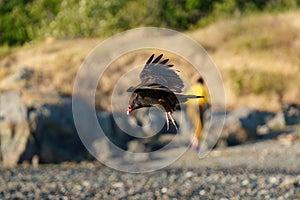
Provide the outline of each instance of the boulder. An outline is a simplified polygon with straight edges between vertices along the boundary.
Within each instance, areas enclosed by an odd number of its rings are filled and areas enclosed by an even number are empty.
[[[270,139],[276,137],[281,134],[291,132],[289,133],[293,132],[293,128],[287,126],[292,126],[300,123],[300,105],[294,104],[284,104],[281,110],[278,112],[263,125],[258,127],[257,130],[258,134],[260,135],[262,139]]]
[[[27,109],[25,105],[22,101],[20,96],[17,92],[13,91],[8,91],[0,94],[0,151],[0,160],[4,166],[11,166],[16,165],[19,161],[22,154],[24,153],[26,146],[30,133],[29,126],[27,120]]]
[[[114,154],[118,155],[118,152],[114,152],[110,145],[110,144],[108,141],[109,140],[112,142],[117,143],[113,141],[119,140],[118,139],[114,137],[114,129],[112,115],[111,113],[104,111],[98,111],[97,113],[97,117],[99,125],[101,128],[103,132],[108,139],[108,140],[104,139],[106,138],[100,137],[99,136],[93,140],[93,148],[96,150],[94,150],[98,156],[99,157],[103,159],[107,159],[111,156],[114,156]]]
[[[32,134],[35,141],[33,145],[37,147],[30,147],[37,149],[40,160],[40,162],[45,163],[57,163],[65,161],[79,161],[83,160],[87,156],[87,152],[78,135],[75,126],[72,113],[71,97],[63,100],[60,104],[48,104],[38,105],[31,109],[29,113],[29,121],[31,129]]]
[[[14,73],[1,81],[0,82],[0,87],[5,88],[11,88],[14,84],[18,83],[23,80],[25,81],[29,80],[32,76],[33,75],[33,71],[27,67],[25,66],[19,69]]]
[[[160,110],[155,108],[146,108],[137,110],[129,116],[123,113],[116,113],[112,114],[104,111],[98,111],[97,115],[99,123],[108,140],[119,148],[125,150],[134,152],[138,152],[142,149],[146,152],[153,151],[161,148],[172,139],[177,132],[174,126],[171,123],[168,131],[166,125],[165,113]],[[180,138],[185,140],[176,141],[176,145],[188,145],[190,137],[192,136],[190,132],[191,124],[189,123],[184,111],[181,113],[178,111],[172,114],[179,124],[177,125],[181,127],[181,131],[185,136]],[[120,152],[113,152],[111,147],[104,141],[96,141],[100,154],[107,154],[107,156],[112,156]],[[169,141],[165,141],[165,135],[173,135]],[[109,153],[105,152],[105,149],[109,149]]]
[[[257,127],[257,134],[263,137],[262,138],[266,137],[265,136],[270,134],[275,131],[282,130],[286,127],[286,123],[284,113],[283,111],[278,111],[280,112],[276,113],[274,117],[273,117],[264,124],[260,126]]]
[[[241,144],[258,139],[259,137],[257,130],[259,126],[263,125],[272,118],[274,117],[274,113],[272,113],[251,109],[247,107],[242,107],[228,113],[226,116],[224,125],[220,139],[219,144],[231,146],[234,145]]]
[[[296,104],[285,104],[283,107],[282,112],[283,112],[286,125],[292,125],[299,124],[300,122],[300,105]]]

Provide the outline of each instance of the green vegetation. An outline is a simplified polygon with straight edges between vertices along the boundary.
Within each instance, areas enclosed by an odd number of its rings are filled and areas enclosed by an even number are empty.
[[[228,73],[230,78],[235,81],[233,85],[233,88],[237,96],[252,94],[260,95],[261,94],[275,94],[281,97],[285,91],[289,88],[291,82],[297,85],[298,79],[297,75],[294,76],[281,74],[268,71],[269,72],[260,71],[251,69],[247,69],[239,70],[232,69],[228,71]]]
[[[163,1],[157,0],[79,0],[81,1],[70,0],[0,0],[0,45],[19,45],[35,39],[42,39],[50,36],[57,38],[96,37],[105,37],[118,32],[135,27],[146,26],[151,26],[166,27],[181,30],[186,30],[195,28],[209,24],[221,17],[234,16],[240,16],[248,13],[264,11],[281,11],[300,7],[300,0],[256,0],[252,1],[236,0],[167,0]]]

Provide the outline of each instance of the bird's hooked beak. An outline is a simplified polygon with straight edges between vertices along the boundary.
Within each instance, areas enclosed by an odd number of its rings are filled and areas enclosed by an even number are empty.
[[[127,111],[127,115],[128,115],[135,109],[134,105],[129,105]]]

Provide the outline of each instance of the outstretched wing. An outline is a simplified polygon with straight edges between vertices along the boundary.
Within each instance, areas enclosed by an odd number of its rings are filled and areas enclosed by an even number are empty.
[[[147,85],[156,84],[161,85],[165,87],[174,92],[181,93],[184,86],[183,82],[180,78],[176,71],[175,71],[170,68],[174,65],[166,63],[170,60],[168,59],[161,60],[162,56],[163,58],[163,53],[154,59],[154,55],[153,53],[146,63],[140,75],[141,84],[138,86],[143,86]]]

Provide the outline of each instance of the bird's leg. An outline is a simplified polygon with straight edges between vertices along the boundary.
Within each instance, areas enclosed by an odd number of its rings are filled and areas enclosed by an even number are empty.
[[[171,113],[172,112],[167,112],[168,116],[171,120],[177,131],[178,129],[178,128],[176,124],[176,122],[173,117]]]
[[[167,130],[169,130],[169,121],[168,112],[165,112],[166,120]]]

